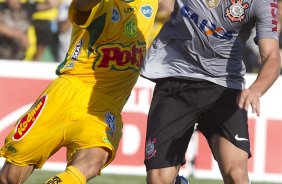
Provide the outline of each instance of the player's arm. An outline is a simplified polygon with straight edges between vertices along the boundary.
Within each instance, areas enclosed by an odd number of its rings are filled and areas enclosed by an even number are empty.
[[[99,13],[104,5],[104,2],[106,1],[98,0],[73,0],[70,5],[69,12],[69,16],[68,16],[70,21],[77,26],[82,27],[80,28],[85,28],[90,24],[92,20],[91,19],[95,18],[96,14],[100,14]]]
[[[91,10],[94,6],[98,4],[101,0],[74,0],[74,3],[77,10],[81,12],[87,12]]]
[[[259,99],[271,86],[276,80],[278,77],[280,73],[281,62],[279,50],[279,45],[277,40],[275,39],[261,39],[258,41],[259,51],[260,49],[261,63],[262,67],[256,79],[252,85],[247,89],[243,90],[239,98],[239,105],[240,107],[245,109],[246,111],[248,108],[250,104],[252,108],[252,112],[257,114],[259,117],[260,113],[260,103]]]

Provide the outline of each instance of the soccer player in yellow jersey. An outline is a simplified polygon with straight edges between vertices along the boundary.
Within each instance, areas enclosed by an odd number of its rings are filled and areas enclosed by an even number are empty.
[[[42,93],[30,109],[18,121],[14,128],[7,137],[5,143],[0,152],[0,156],[6,157],[6,161],[1,171],[0,178],[0,183],[23,183],[36,168],[41,168],[48,158],[62,147],[67,147],[67,167],[65,171],[49,179],[44,183],[82,184],[100,174],[101,170],[113,160],[122,134],[121,112],[139,75],[139,68],[145,56],[147,46],[147,42],[157,9],[158,4],[157,0],[72,0],[69,11],[69,18],[73,25],[71,41],[65,60],[57,69],[58,78]]]

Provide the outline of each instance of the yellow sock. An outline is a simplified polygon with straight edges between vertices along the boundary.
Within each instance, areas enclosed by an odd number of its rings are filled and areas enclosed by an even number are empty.
[[[45,182],[44,184],[86,184],[86,179],[85,177],[76,167],[72,166],[68,166],[65,172],[60,173],[55,176],[54,176]]]

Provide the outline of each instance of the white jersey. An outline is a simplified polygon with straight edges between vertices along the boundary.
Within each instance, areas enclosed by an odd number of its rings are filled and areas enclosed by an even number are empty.
[[[174,77],[207,80],[229,88],[240,89],[244,88],[245,82],[243,77],[245,73],[245,67],[242,59],[245,46],[248,39],[253,28],[256,28],[256,39],[269,38],[278,39],[277,29],[278,15],[278,8],[276,0],[180,0],[176,0],[175,4],[175,8],[171,18],[163,27],[159,34],[154,41],[149,51],[141,71],[141,76],[151,79],[155,79],[169,77]]]

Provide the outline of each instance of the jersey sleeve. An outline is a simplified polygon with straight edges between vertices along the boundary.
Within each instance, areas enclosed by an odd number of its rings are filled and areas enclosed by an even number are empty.
[[[74,2],[72,2],[69,8],[68,17],[71,23],[76,26],[83,28],[84,28],[88,27],[91,22],[103,12],[106,2],[107,1],[102,0],[102,1],[92,8],[93,9],[89,12],[83,13],[85,12],[79,12],[75,7]]]
[[[278,23],[278,8],[277,1],[275,0],[255,0],[254,2],[255,4],[254,9],[256,20],[256,32],[257,36],[256,37],[256,41],[263,38],[271,38],[279,40],[278,39],[277,25]]]

